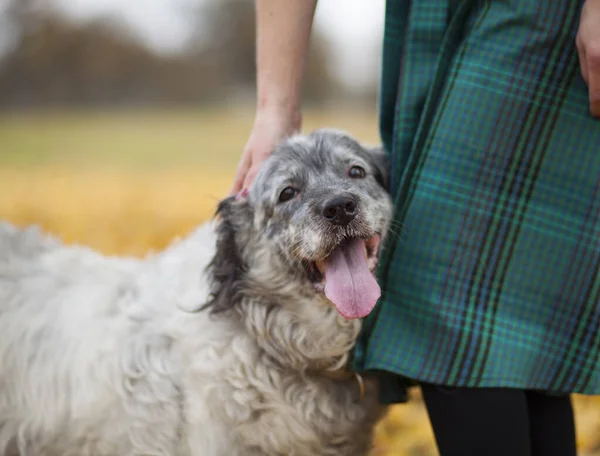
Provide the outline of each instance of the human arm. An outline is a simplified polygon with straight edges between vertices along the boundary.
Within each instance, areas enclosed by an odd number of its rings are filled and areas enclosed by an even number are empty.
[[[241,157],[230,193],[235,195],[242,189],[250,186],[260,166],[272,151],[279,140],[301,129],[301,101],[302,89],[313,19],[317,0],[256,0],[257,48],[256,60],[257,64],[257,104],[254,125]]]

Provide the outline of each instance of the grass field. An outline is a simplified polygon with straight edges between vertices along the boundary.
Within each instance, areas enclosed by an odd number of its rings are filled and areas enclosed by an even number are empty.
[[[196,225],[212,215],[217,201],[226,194],[238,159],[251,125],[251,112],[221,109],[213,111],[109,112],[54,112],[32,115],[0,115],[0,217],[21,225],[37,224],[70,242],[83,243],[112,254],[141,255],[164,247],[176,237],[184,235]],[[410,404],[394,406],[388,416],[378,427],[375,454],[379,456],[427,456],[436,454],[429,426],[419,397],[415,394]],[[306,130],[321,126],[334,126],[351,131],[363,141],[377,142],[376,115],[370,111],[339,110],[305,113]],[[600,455],[600,399],[576,397],[579,448],[582,456]]]

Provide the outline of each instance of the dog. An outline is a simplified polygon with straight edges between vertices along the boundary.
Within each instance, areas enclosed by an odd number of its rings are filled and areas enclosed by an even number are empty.
[[[34,228],[20,229],[6,223],[0,225],[0,455],[79,456],[167,455],[172,456],[361,456],[369,452],[374,425],[384,411],[377,399],[376,384],[346,371],[351,351],[361,328],[361,319],[370,313],[381,293],[374,276],[378,252],[391,222],[392,206],[388,193],[385,154],[363,146],[347,134],[326,129],[284,139],[265,162],[248,192],[220,201],[216,218],[198,227],[190,236],[145,259],[107,257],[81,246],[68,246]]]

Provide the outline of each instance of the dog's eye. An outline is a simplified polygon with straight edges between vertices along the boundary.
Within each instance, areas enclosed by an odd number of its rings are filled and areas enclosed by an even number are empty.
[[[356,179],[360,179],[366,177],[366,173],[365,169],[359,166],[354,166],[349,169],[349,170],[348,174],[350,178]]]
[[[278,202],[282,203],[288,201],[295,197],[298,192],[297,190],[291,187],[287,187],[280,193],[279,198]]]

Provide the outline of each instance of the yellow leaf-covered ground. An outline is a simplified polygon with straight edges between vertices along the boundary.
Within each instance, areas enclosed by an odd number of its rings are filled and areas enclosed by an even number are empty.
[[[200,170],[130,172],[69,170],[52,168],[0,170],[0,217],[22,225],[35,223],[71,242],[85,243],[110,254],[142,255],[150,250],[163,248],[175,237],[184,235],[197,224],[211,216],[218,198],[226,193],[231,176],[199,177]],[[431,433],[422,404],[416,394],[410,404],[394,406],[377,430],[375,456],[427,456],[436,454]],[[600,398],[589,399],[577,398],[578,439],[582,455],[600,455]]]
[[[251,116],[216,113],[104,114],[100,115],[68,114],[31,117],[0,117],[0,219],[7,219],[19,225],[36,224],[70,242],[83,243],[110,254],[143,255],[150,250],[160,249],[211,216],[217,202],[227,191],[238,155],[248,130]],[[377,429],[375,456],[436,455],[432,436],[422,404],[416,391],[410,403],[393,407]],[[583,456],[600,455],[600,398],[576,397],[575,401],[580,452]],[[375,141],[376,129],[372,113],[345,113],[341,114],[314,113],[308,116],[308,126],[329,125],[349,129],[368,141]]]

